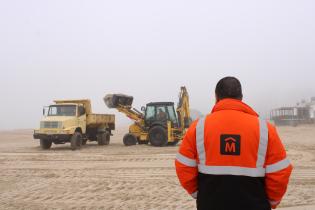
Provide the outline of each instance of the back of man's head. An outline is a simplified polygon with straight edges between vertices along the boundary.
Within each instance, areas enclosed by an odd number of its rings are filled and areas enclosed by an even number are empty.
[[[215,91],[217,101],[224,99],[229,98],[240,100],[242,100],[243,96],[242,91],[242,87],[240,82],[237,78],[233,77],[224,77],[217,83]]]

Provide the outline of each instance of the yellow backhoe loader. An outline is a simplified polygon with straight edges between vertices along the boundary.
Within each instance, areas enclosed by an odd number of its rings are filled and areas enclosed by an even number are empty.
[[[104,99],[105,104],[110,108],[115,108],[122,113],[135,122],[129,126],[129,133],[126,134],[123,139],[123,143],[127,146],[139,144],[147,144],[149,143],[153,146],[157,146],[176,145],[183,137],[191,122],[189,107],[189,96],[185,86],[181,88],[176,112],[174,108],[174,102],[152,102],[141,108],[141,112],[132,107],[133,97],[131,96],[120,94],[110,94],[105,96]]]

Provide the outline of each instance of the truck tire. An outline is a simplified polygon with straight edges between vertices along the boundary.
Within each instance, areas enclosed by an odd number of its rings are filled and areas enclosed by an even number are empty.
[[[123,142],[125,146],[129,146],[136,145],[137,143],[137,137],[134,135],[130,133],[126,134],[123,138]]]
[[[40,139],[40,147],[45,150],[50,149],[52,145],[52,141],[50,140],[44,139]]]
[[[97,139],[98,145],[108,145],[110,141],[110,134],[107,132],[103,132],[105,133],[101,133],[97,135]]]
[[[149,139],[150,143],[152,146],[161,147],[167,145],[168,141],[166,129],[163,127],[158,125],[153,127],[149,130]]]
[[[70,140],[71,144],[71,149],[73,150],[80,149],[82,144],[82,137],[81,133],[77,132],[75,132],[72,136]]]

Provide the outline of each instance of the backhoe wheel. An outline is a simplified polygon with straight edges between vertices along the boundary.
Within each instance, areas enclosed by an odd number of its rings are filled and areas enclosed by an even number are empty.
[[[177,140],[176,140],[172,142],[168,142],[167,145],[172,146],[176,146],[177,145],[179,141]]]
[[[164,127],[160,126],[153,126],[149,131],[149,140],[151,145],[159,147],[167,145],[168,140],[167,135],[166,129]]]
[[[75,132],[72,136],[70,140],[71,144],[71,149],[73,150],[80,149],[82,144],[82,137],[81,133],[77,132]]]
[[[107,132],[103,132],[105,133],[101,133],[97,135],[97,139],[98,145],[108,145],[110,141],[110,134]]]
[[[52,144],[52,141],[50,140],[44,139],[40,139],[40,147],[45,150],[50,149]]]
[[[123,142],[125,146],[129,146],[136,145],[137,143],[137,137],[134,135],[129,133],[127,134],[123,137]]]

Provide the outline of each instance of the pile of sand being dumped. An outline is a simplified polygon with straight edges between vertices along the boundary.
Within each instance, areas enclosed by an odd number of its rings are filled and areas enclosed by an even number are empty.
[[[0,209],[132,209],[195,209],[195,201],[189,197],[179,185],[174,168],[174,158],[179,146],[158,148],[142,145],[126,147],[122,144],[122,137],[128,129],[118,129],[109,146],[99,146],[95,143],[90,143],[78,151],[71,151],[69,144],[54,146],[47,152],[40,149],[38,140],[32,140],[32,131],[27,130],[0,132]],[[301,127],[282,127],[278,129],[288,151],[288,155],[294,166],[294,170],[287,194],[280,207],[289,210],[304,210],[315,209],[315,144],[314,140],[315,132],[315,127],[305,126]]]

